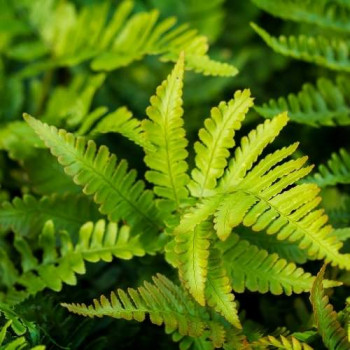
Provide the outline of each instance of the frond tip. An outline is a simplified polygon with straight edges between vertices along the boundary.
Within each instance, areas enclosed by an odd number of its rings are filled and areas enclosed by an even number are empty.
[[[338,322],[337,315],[329,301],[328,297],[325,293],[322,283],[325,272],[326,266],[325,264],[318,274],[314,282],[311,292],[310,298],[313,308],[315,320],[318,330],[322,337],[324,343],[329,349],[340,350],[350,350],[350,344],[345,331]]]
[[[186,172],[188,166],[186,160],[188,153],[186,149],[188,142],[185,135],[183,116],[182,99],[183,80],[184,70],[184,55],[183,52],[173,70],[166,80],[157,88],[156,95],[152,96],[150,100],[151,104],[146,111],[149,118],[143,121],[142,126],[144,130],[146,140],[153,146],[153,150],[146,150],[145,163],[151,169],[146,172],[146,179],[155,185],[154,191],[158,196],[171,200],[177,208],[188,195],[186,187],[189,180],[188,176]]]

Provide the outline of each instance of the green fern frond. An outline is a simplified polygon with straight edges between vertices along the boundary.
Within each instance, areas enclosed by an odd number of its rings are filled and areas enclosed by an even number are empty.
[[[289,337],[286,337],[282,335],[279,338],[279,339],[273,336],[269,336],[262,338],[255,342],[251,344],[253,350],[279,349],[282,350],[313,350],[313,348],[307,344],[301,342],[293,336]]]
[[[279,258],[277,254],[270,254],[265,250],[260,249],[246,241],[241,240],[237,234],[233,234],[224,242],[219,242],[218,247],[222,253],[222,258],[226,269],[229,275],[233,290],[240,293],[244,292],[245,289],[255,292],[265,293],[270,292],[276,295],[284,294],[288,295],[310,291],[314,278],[311,274],[298,267],[293,263],[289,263],[284,259]]]
[[[186,51],[186,67],[205,74],[227,76],[234,76],[238,71],[234,66],[212,60],[207,56],[208,44],[206,37],[198,35],[196,30],[190,29],[185,25],[174,27],[176,22],[175,18],[169,18],[159,21],[159,12],[155,10],[135,14],[131,14],[134,5],[132,1],[124,1],[114,10],[107,1],[83,7],[80,12],[70,3],[52,3],[46,6],[42,0],[35,0],[29,7],[32,25],[38,30],[42,40],[50,50],[54,60],[42,60],[29,66],[22,72],[22,76],[34,74],[50,66],[73,66],[88,60],[92,60],[91,66],[94,71],[110,71],[127,65],[148,55],[159,55],[162,61],[176,61],[181,51]],[[107,21],[109,11],[114,12],[112,16]],[[41,16],[44,7],[47,15]],[[65,23],[64,29],[61,22]]]
[[[350,8],[349,6],[336,1],[322,0],[315,1],[292,0],[282,1],[284,0],[253,0],[254,4],[273,15],[287,20],[291,20],[299,22],[304,22],[317,25],[323,27],[340,31],[350,32]]]
[[[109,133],[118,133],[122,135],[132,141],[136,144],[148,150],[148,149],[153,150],[154,148],[150,142],[146,140],[141,124],[141,121],[133,117],[131,112],[125,107],[120,107],[115,111],[104,116],[90,132],[91,135]]]
[[[199,134],[200,141],[195,142],[196,160],[196,168],[192,170],[192,180],[189,186],[192,195],[198,197],[208,196],[213,193],[216,186],[217,179],[221,177],[227,164],[227,159],[229,156],[229,149],[234,146],[234,135],[236,130],[240,129],[243,120],[249,108],[253,105],[253,100],[250,96],[250,90],[237,91],[234,96],[228,103],[222,102],[216,107],[211,110],[211,118],[206,119],[204,123],[205,128],[200,129]]]
[[[186,149],[188,142],[185,136],[185,131],[183,127],[182,91],[183,85],[184,63],[184,57],[182,53],[172,72],[164,82],[157,89],[156,95],[151,98],[151,104],[146,111],[149,119],[143,121],[142,126],[145,132],[145,137],[148,142],[154,146],[154,151],[146,150],[145,163],[151,170],[146,172],[146,179],[155,185],[154,192],[159,196],[171,200],[178,209],[181,204],[188,196],[188,192],[185,186],[190,181],[186,172],[188,167],[186,160],[188,153]]]
[[[286,56],[323,66],[332,70],[350,72],[350,59],[348,47],[348,43],[345,39],[337,38],[328,39],[328,38],[322,36],[310,37],[303,35],[297,36],[287,36],[273,37],[266,31],[254,23],[250,24],[260,37],[276,52]]]
[[[0,293],[0,299],[10,305],[18,303],[30,296],[48,288],[59,292],[62,288],[62,282],[73,286],[77,283],[75,274],[85,274],[85,261],[95,262],[100,261],[111,261],[113,257],[124,259],[129,259],[135,256],[143,256],[145,252],[140,243],[137,236],[131,237],[128,226],[117,227],[116,223],[110,223],[106,226],[105,221],[101,220],[94,225],[90,222],[83,225],[79,231],[78,242],[74,245],[69,235],[63,230],[60,235],[60,248],[56,248],[56,238],[55,229],[51,220],[46,223],[39,238],[38,245],[42,253],[42,262],[37,259],[34,251],[26,239],[18,236],[15,238],[14,245],[21,258],[21,271],[14,266],[7,253],[2,249],[0,253],[0,268],[3,274],[0,280],[0,284],[8,290],[4,293]]]
[[[24,117],[28,123],[51,150],[51,153],[57,157],[59,162],[64,168],[66,173],[73,178],[74,182],[83,187],[84,194],[93,195],[94,201],[99,204],[101,213],[108,215],[110,221],[117,221],[123,218],[135,231],[140,230],[146,231],[153,228],[153,232],[160,232],[162,224],[159,214],[153,202],[153,196],[151,192],[144,189],[144,185],[141,180],[135,181],[136,171],[127,171],[127,164],[124,159],[118,163],[115,155],[111,155],[106,146],[101,146],[98,150],[95,143],[91,140],[87,142],[83,137],[74,138],[74,135],[62,129],[58,130],[54,126],[50,126],[27,115]]]
[[[346,350],[350,349],[350,343],[348,339],[345,330],[342,328],[337,319],[337,315],[329,301],[328,297],[325,293],[322,283],[326,267],[326,265],[324,265],[318,274],[314,282],[311,292],[310,298],[313,308],[315,321],[319,332],[321,334],[324,344],[331,350]]]
[[[174,284],[164,276],[159,274],[153,278],[153,284],[145,281],[144,285],[136,289],[129,288],[127,293],[119,288],[117,293],[112,292],[109,300],[103,295],[98,299],[94,299],[93,304],[89,306],[82,304],[61,304],[70,311],[77,314],[90,317],[100,317],[107,316],[129,320],[133,319],[139,322],[143,322],[147,313],[152,323],[159,325],[165,324],[167,333],[172,333],[177,330],[181,336],[188,335],[195,338],[200,337],[204,334],[213,341],[215,347],[221,347],[223,343],[225,331],[222,325],[216,321],[211,320],[206,309],[193,302],[183,290]]]
[[[20,336],[8,337],[11,338],[7,340],[8,328],[11,326],[12,322],[10,319],[7,323],[0,328],[0,348],[3,350],[20,350],[26,348],[24,349],[35,350],[44,350],[47,348],[43,345],[39,345],[31,347],[29,343],[27,341],[25,336]]]
[[[34,337],[38,337],[40,332],[39,327],[33,322],[28,320],[18,313],[15,307],[8,305],[4,303],[0,303],[0,314],[7,320],[11,321],[11,328],[16,335],[24,335],[28,332]]]
[[[17,234],[24,237],[36,237],[47,220],[52,220],[57,230],[66,230],[72,233],[77,232],[82,225],[89,220],[96,221],[101,217],[94,203],[84,196],[78,195],[55,195],[45,196],[39,199],[29,195],[24,195],[23,198],[16,197],[10,202],[5,202],[0,205],[0,229],[3,231],[12,230]]]
[[[182,282],[200,305],[205,306],[205,288],[208,270],[208,263],[210,240],[209,240],[212,233],[212,224],[208,222],[203,222],[195,227],[194,230],[175,235],[176,244],[175,249],[178,259],[177,265],[179,269],[179,275]]]
[[[208,305],[213,308],[230,322],[234,326],[240,330],[242,326],[238,316],[237,307],[229,278],[225,269],[221,258],[220,251],[214,248],[210,252],[210,256],[208,262],[208,270],[205,293]]]
[[[319,187],[333,186],[339,184],[350,184],[350,154],[344,149],[340,149],[338,153],[333,153],[329,159],[326,164],[321,164],[318,168],[318,172],[312,176],[308,177],[308,181],[316,183]]]
[[[345,125],[350,125],[350,101],[348,95],[350,88],[350,80],[346,77],[342,76],[337,78],[335,82],[325,78],[319,78],[316,85],[308,84],[304,84],[301,91],[296,94],[289,94],[287,98],[281,97],[277,99],[272,99],[267,103],[265,103],[261,106],[255,106],[256,111],[266,118],[271,118],[277,114],[288,110],[288,116],[292,121],[317,127],[322,125],[326,126]]]

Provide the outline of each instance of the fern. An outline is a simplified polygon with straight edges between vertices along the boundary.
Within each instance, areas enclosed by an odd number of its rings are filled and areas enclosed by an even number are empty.
[[[318,172],[311,177],[309,177],[309,181],[316,183],[319,187],[333,186],[339,184],[350,184],[350,154],[344,149],[340,149],[338,153],[333,153],[330,158],[325,165],[321,164],[318,168]]]
[[[259,125],[245,136],[235,148],[234,135],[239,128],[253,102],[248,90],[235,92],[233,99],[214,108],[199,133],[199,140],[194,146],[195,164],[190,176],[187,172],[187,141],[183,125],[182,94],[185,57],[181,54],[175,68],[157,90],[146,112],[148,118],[139,124],[123,109],[119,125],[117,120],[115,130],[141,144],[145,150],[146,178],[154,187],[153,193],[147,189],[141,180],[136,181],[136,172],[128,172],[125,161],[117,162],[104,145],[98,149],[95,143],[26,116],[26,120],[75,182],[82,187],[85,194],[94,196],[94,201],[100,205],[100,211],[112,221],[123,220],[129,225],[132,233],[140,235],[140,246],[133,242],[131,247],[141,247],[145,253],[166,252],[166,258],[178,271],[182,289],[161,276],[155,277],[154,284],[147,283],[137,290],[118,291],[118,295],[112,294],[110,302],[103,296],[88,307],[83,304],[64,304],[69,310],[85,316],[107,316],[143,321],[147,313],[153,323],[165,324],[167,333],[172,333],[175,340],[181,341],[181,346],[224,347],[228,349],[242,349],[247,343],[245,325],[238,313],[234,292],[243,293],[246,289],[254,292],[290,295],[310,291],[316,278],[292,262],[246,241],[232,231],[243,224],[262,235],[274,235],[274,243],[287,240],[299,262],[318,259],[348,270],[350,265],[350,255],[339,252],[343,244],[331,226],[327,224],[328,218],[320,208],[319,186],[311,183],[296,183],[312,171],[312,166],[305,166],[308,157],[287,159],[297,151],[297,143],[270,152],[266,149],[277,137],[288,122],[287,113],[282,113]],[[100,118],[88,120],[81,133],[88,134],[93,124]],[[325,286],[339,286],[337,281],[325,281]],[[7,274],[7,284],[13,283],[12,276]],[[281,339],[274,342],[284,345],[285,341]],[[289,339],[293,347],[297,342]],[[32,264],[31,258],[25,264]]]
[[[337,71],[350,72],[350,59],[348,49],[348,44],[346,40],[339,38],[332,38],[332,40],[322,36],[310,37],[303,35],[297,36],[281,36],[277,38],[272,36],[267,32],[256,24],[252,23],[251,26],[266,43],[269,46],[276,52],[286,56],[312,63]]]
[[[85,197],[74,195],[70,195],[58,196],[60,195],[44,196],[39,200],[30,195],[26,195],[22,198],[16,197],[10,202],[3,202],[0,209],[0,229],[6,231],[10,229],[20,236],[25,237],[35,237],[41,229],[46,221],[52,220],[57,230],[66,230],[72,233],[77,232],[84,223],[90,220],[97,221],[100,217],[98,212],[93,203]]]
[[[319,78],[315,86],[308,83],[303,85],[302,90],[296,94],[289,94],[287,98],[281,97],[277,99],[272,99],[267,103],[255,107],[258,113],[267,118],[270,118],[277,114],[287,110],[290,119],[296,122],[313,126],[321,126],[350,125],[350,105],[348,99],[348,93],[350,86],[348,78],[343,76],[336,78],[336,82],[323,78]]]
[[[92,60],[91,66],[94,71],[110,71],[127,65],[148,55],[160,55],[160,59],[175,61],[182,50],[186,50],[186,67],[205,74],[231,76],[237,74],[237,69],[229,64],[212,61],[207,55],[208,45],[205,36],[199,36],[195,30],[188,29],[187,24],[174,28],[176,20],[171,17],[158,22],[159,14],[157,10],[130,15],[133,8],[133,2],[128,0],[121,3],[115,10],[110,20],[106,20],[108,11],[113,10],[108,1],[84,7],[79,13],[72,3],[50,3],[46,5],[43,0],[36,0],[28,6],[29,18],[33,25],[38,31],[44,44],[52,54],[53,60],[44,59],[25,68],[22,72],[22,76],[27,76],[41,71],[49,66],[73,66],[88,60]],[[65,22],[65,26],[62,28],[61,22]]]
[[[317,276],[311,291],[310,299],[313,307],[315,320],[317,327],[325,345],[331,350],[345,350],[350,348],[350,342],[348,341],[346,333],[337,320],[337,315],[332,306],[329,302],[329,298],[325,294],[322,284],[326,266],[324,265]]]
[[[276,16],[284,19],[313,24],[327,28],[341,31],[350,32],[350,27],[349,23],[350,17],[350,9],[347,4],[335,1],[324,0],[320,0],[316,2],[299,0],[289,0],[285,1],[279,0],[252,0],[256,5],[266,11]]]
[[[46,288],[60,292],[63,282],[74,286],[77,282],[75,274],[85,274],[85,266],[84,261],[96,262],[101,260],[110,262],[114,256],[123,259],[129,259],[133,256],[143,256],[145,253],[136,236],[130,236],[129,228],[125,226],[118,229],[116,223],[110,223],[106,226],[105,222],[101,220],[94,225],[90,222],[81,227],[77,243],[73,244],[69,235],[63,230],[60,235],[60,248],[57,250],[55,230],[52,221],[47,221],[38,240],[38,244],[42,252],[42,262],[37,259],[34,252],[25,238],[16,236],[14,243],[15,248],[21,256],[21,271],[17,270],[5,250],[1,249],[0,267],[3,273],[0,284],[8,290],[4,293],[0,293],[1,300],[6,301],[7,304],[17,304],[31,295],[34,295]]]
[[[152,323],[159,325],[165,324],[168,334],[177,331],[182,335],[188,335],[192,337],[199,337],[203,335],[205,331],[209,331],[209,336],[214,343],[215,347],[221,347],[225,331],[221,324],[210,319],[209,315],[206,310],[193,302],[183,291],[164,276],[159,274],[153,278],[153,283],[146,282],[136,290],[129,288],[127,293],[119,288],[117,294],[112,292],[109,300],[103,295],[99,300],[95,299],[93,305],[87,306],[84,304],[61,304],[70,311],[80,315],[91,317],[98,317],[107,316],[129,320],[133,319],[139,322],[143,322],[147,313]]]

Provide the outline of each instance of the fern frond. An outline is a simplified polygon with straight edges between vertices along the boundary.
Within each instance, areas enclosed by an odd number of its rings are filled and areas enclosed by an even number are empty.
[[[229,156],[229,149],[234,146],[234,135],[236,130],[240,129],[243,120],[249,108],[253,105],[253,100],[250,96],[250,90],[236,91],[233,98],[228,102],[222,102],[216,107],[211,110],[211,118],[206,119],[204,123],[205,127],[199,130],[199,140],[195,143],[196,159],[196,168],[192,170],[192,182],[188,185],[192,195],[198,197],[208,196],[213,193],[216,186],[217,179],[221,177],[227,164],[227,159]]]
[[[182,53],[172,72],[164,82],[157,89],[156,95],[151,98],[151,105],[146,110],[149,120],[144,120],[142,126],[145,132],[145,137],[148,142],[154,146],[154,151],[146,150],[145,163],[151,170],[146,172],[146,179],[155,185],[154,192],[161,197],[171,200],[178,208],[183,200],[188,196],[188,192],[185,186],[190,181],[186,173],[188,166],[186,160],[188,153],[186,149],[188,142],[185,136],[185,131],[183,127],[182,91],[183,85],[184,63],[184,57]]]
[[[7,342],[6,337],[8,332],[7,331],[10,326],[11,326],[12,322],[10,319],[6,324],[1,327],[0,328],[0,346],[2,350],[20,350],[26,348],[24,349],[35,350],[44,350],[47,348],[43,345],[39,345],[32,347],[30,345],[27,341],[25,337],[26,336],[19,336],[11,337]]]
[[[155,10],[132,14],[133,1],[124,1],[114,10],[107,1],[83,7],[80,12],[70,3],[51,3],[45,7],[47,16],[40,16],[43,12],[43,0],[35,0],[29,7],[33,27],[37,29],[43,41],[55,59],[54,60],[42,59],[26,68],[21,72],[22,76],[32,75],[48,67],[57,66],[73,66],[88,60],[92,60],[91,66],[94,71],[110,71],[128,65],[149,55],[159,55],[161,61],[176,61],[181,51],[186,51],[186,68],[199,72],[212,75],[232,76],[238,73],[237,69],[231,65],[211,60],[207,54],[208,48],[207,38],[198,34],[196,30],[190,29],[185,25],[174,27],[176,22],[175,18],[169,18],[159,21],[159,12]],[[109,11],[113,13],[112,17],[107,16]],[[63,29],[61,24],[63,20],[65,24]]]
[[[318,168],[318,172],[312,176],[308,177],[308,181],[316,183],[319,187],[333,186],[339,184],[350,184],[350,154],[344,149],[340,149],[338,153],[333,153],[329,159],[326,164],[321,164]]]
[[[310,298],[313,308],[315,321],[319,332],[322,337],[324,343],[330,350],[348,350],[350,347],[350,343],[348,339],[345,330],[342,328],[337,319],[337,315],[329,301],[328,297],[325,293],[322,283],[326,267],[326,265],[324,265],[318,274],[314,282],[311,292]]]
[[[265,293],[270,292],[276,295],[284,294],[288,295],[310,291],[314,278],[311,274],[298,267],[293,263],[289,263],[284,259],[279,258],[277,254],[270,254],[265,250],[260,249],[246,241],[241,240],[237,234],[232,234],[224,243],[220,242],[217,247],[221,250],[225,269],[226,269],[229,275],[233,290],[240,293],[244,292],[245,289],[255,292]]]
[[[10,202],[5,202],[0,205],[0,229],[4,231],[11,229],[17,234],[24,237],[36,237],[47,220],[52,220],[57,230],[65,230],[72,233],[77,232],[82,225],[89,220],[96,221],[101,217],[94,203],[84,196],[78,195],[67,195],[57,195],[45,196],[38,199],[30,195],[24,195],[23,198],[16,197]]]
[[[335,82],[325,78],[318,79],[316,85],[308,84],[304,84],[301,91],[296,94],[289,94],[287,98],[281,97],[277,99],[272,99],[267,103],[265,103],[261,106],[255,106],[256,111],[266,118],[271,118],[277,114],[288,110],[288,116],[292,121],[317,127],[322,125],[326,126],[345,125],[350,125],[350,101],[348,96],[348,92],[350,88],[350,80],[346,77],[342,76],[337,78]]]
[[[297,36],[287,36],[273,37],[266,31],[254,23],[250,24],[260,37],[276,52],[286,56],[312,63],[337,71],[341,71],[350,72],[350,58],[348,48],[348,43],[345,39],[337,38],[333,38],[329,39],[323,36],[311,37],[303,35]]]
[[[281,0],[253,0],[254,4],[273,15],[287,20],[291,20],[299,22],[304,22],[317,25],[323,27],[340,31],[350,32],[350,10],[349,6],[336,1],[322,0],[316,1],[318,2],[298,0],[289,0],[285,1]]]
[[[250,170],[253,165],[268,144],[272,143],[286,124],[288,120],[287,113],[282,113],[271,120],[264,121],[266,122],[259,125],[246,136],[242,138],[240,147],[236,147],[234,156],[230,162],[228,167],[220,184],[220,186],[225,191],[231,191],[237,183],[239,183],[245,176],[248,170]],[[284,149],[278,156],[278,161],[282,160],[292,154],[297,146],[297,143],[292,146]],[[266,166],[270,166],[273,165],[267,162]],[[264,172],[264,167],[260,169]]]
[[[220,251],[214,248],[210,252],[210,256],[208,262],[208,272],[205,293],[207,300],[209,306],[213,308],[224,317],[233,325],[240,330],[242,326],[238,316],[237,307],[234,294],[232,293],[232,289],[229,278],[225,269],[220,255]]]
[[[110,223],[106,226],[105,221],[101,220],[94,225],[90,222],[83,225],[79,231],[78,242],[74,245],[69,235],[64,230],[60,235],[60,248],[56,248],[56,238],[55,229],[51,220],[46,223],[39,238],[38,245],[42,254],[42,261],[39,261],[26,239],[16,236],[14,245],[21,257],[21,271],[17,270],[4,250],[1,251],[0,264],[1,271],[7,273],[0,280],[0,285],[7,288],[6,293],[0,293],[0,298],[8,304],[17,304],[29,296],[34,295],[46,288],[56,291],[60,291],[63,283],[73,285],[77,283],[75,274],[85,274],[85,261],[95,262],[100,261],[111,261],[113,257],[124,259],[129,259],[135,256],[143,256],[145,252],[136,235],[132,237],[127,226],[118,227],[115,223]]]
[[[253,350],[278,349],[285,350],[313,350],[313,348],[307,344],[301,342],[293,336],[287,337],[280,335],[279,339],[273,336],[264,337],[255,342],[251,344]]]
[[[117,221],[123,218],[135,231],[142,230],[146,231],[152,229],[154,233],[161,231],[162,223],[159,214],[153,202],[153,196],[151,192],[144,189],[144,185],[141,180],[135,181],[136,171],[127,171],[127,165],[125,160],[120,161],[118,164],[115,155],[111,155],[106,146],[101,146],[98,150],[95,143],[91,140],[87,142],[83,137],[74,138],[74,135],[62,129],[58,130],[54,127],[41,122],[29,116],[25,116],[26,121],[35,131],[50,149],[52,154],[56,156],[68,175],[72,177],[75,183],[83,187],[84,193],[88,195],[94,195],[94,201],[99,204],[101,213],[107,214],[111,221]]]
[[[138,145],[144,148],[153,150],[154,148],[150,142],[146,140],[141,124],[141,121],[133,117],[131,112],[125,107],[120,107],[115,111],[104,116],[92,130],[90,133],[91,135],[109,133],[118,133],[124,136]]]
[[[194,230],[175,235],[176,244],[175,249],[178,259],[177,263],[179,270],[179,275],[182,282],[190,292],[198,303],[203,306],[205,305],[205,286],[207,278],[208,268],[208,262],[210,241],[209,239],[212,233],[212,224],[208,222],[203,222],[194,228]]]
[[[183,291],[164,276],[159,274],[153,278],[153,283],[144,282],[144,286],[142,286],[137,289],[129,288],[127,293],[119,288],[117,293],[112,292],[109,300],[103,295],[98,299],[94,299],[93,304],[89,306],[82,304],[61,304],[70,311],[77,314],[89,317],[100,317],[107,316],[129,320],[133,319],[139,322],[143,322],[147,313],[152,323],[159,325],[164,324],[168,334],[177,330],[181,336],[188,335],[196,338],[206,334],[206,338],[210,337],[214,343],[215,347],[221,347],[223,342],[222,336],[225,332],[223,326],[219,323],[210,319],[206,309],[193,302]]]

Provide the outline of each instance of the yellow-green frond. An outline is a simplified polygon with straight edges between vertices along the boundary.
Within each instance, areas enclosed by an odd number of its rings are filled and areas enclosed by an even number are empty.
[[[146,174],[146,178],[155,185],[154,189],[155,193],[161,197],[168,199],[174,202],[175,206],[179,207],[188,194],[186,187],[190,177],[186,174],[188,166],[186,160],[188,153],[186,149],[188,142],[185,136],[185,131],[183,127],[182,91],[183,85],[184,63],[184,55],[182,53],[175,67],[172,72],[168,77],[157,89],[156,95],[151,98],[151,104],[146,111],[149,119],[143,121],[142,125],[145,133],[145,139],[153,146],[153,150],[146,149],[145,163],[150,169]]]
[[[142,230],[146,231],[151,229],[156,233],[161,229],[162,223],[157,210],[153,202],[153,193],[144,189],[144,183],[140,180],[136,180],[136,171],[128,171],[126,161],[122,160],[118,164],[115,155],[111,155],[107,147],[103,146],[97,149],[96,145],[92,140],[88,141],[82,137],[75,138],[74,135],[62,129],[58,130],[54,126],[50,126],[35,119],[29,116],[24,117],[28,123],[45,143],[64,168],[66,173],[73,178],[74,182],[83,187],[84,194],[93,195],[94,201],[100,205],[100,210],[103,214],[107,214],[111,221],[117,221],[123,218],[135,230]]]
[[[229,151],[235,144],[234,139],[235,131],[239,129],[246,114],[253,103],[249,90],[235,92],[234,98],[227,102],[221,102],[218,107],[214,107],[211,111],[211,117],[206,119],[204,123],[205,127],[199,130],[199,140],[195,143],[196,159],[196,168],[192,170],[192,180],[189,186],[192,195],[198,197],[207,196],[213,194],[216,186],[217,179],[221,177],[227,164],[227,159],[230,155]]]
[[[208,262],[210,241],[210,237],[213,233],[212,224],[209,222],[202,222],[192,230],[175,235],[176,244],[175,249],[178,259],[178,266],[180,278],[183,283],[200,305],[205,305],[205,286],[207,278],[208,268]]]
[[[304,35],[294,36],[287,36],[282,35],[278,37],[273,37],[266,31],[252,22],[251,26],[274,51],[283,55],[308,62],[314,63],[332,70],[350,72],[350,54],[348,48],[348,44],[346,40],[341,38],[335,37],[330,39],[323,36],[308,36]]]
[[[341,326],[337,319],[337,315],[329,301],[329,299],[325,292],[322,284],[326,266],[324,265],[318,274],[314,282],[311,292],[310,299],[313,307],[315,323],[316,323],[318,330],[322,337],[324,344],[331,350],[346,350],[350,349],[350,344],[345,331]]]
[[[112,292],[109,300],[103,295],[98,299],[94,299],[93,304],[89,306],[82,304],[61,304],[70,311],[77,314],[89,317],[100,317],[107,316],[129,320],[133,319],[139,322],[144,321],[146,314],[149,315],[151,322],[157,325],[165,325],[167,333],[172,333],[176,331],[182,336],[188,335],[195,338],[203,336],[212,340],[214,347],[221,347],[225,338],[225,331],[223,326],[216,321],[211,320],[206,309],[193,302],[189,296],[180,288],[163,276],[159,274],[153,278],[153,283],[145,282],[144,285],[136,289],[130,288],[126,292],[120,289],[116,293]]]

